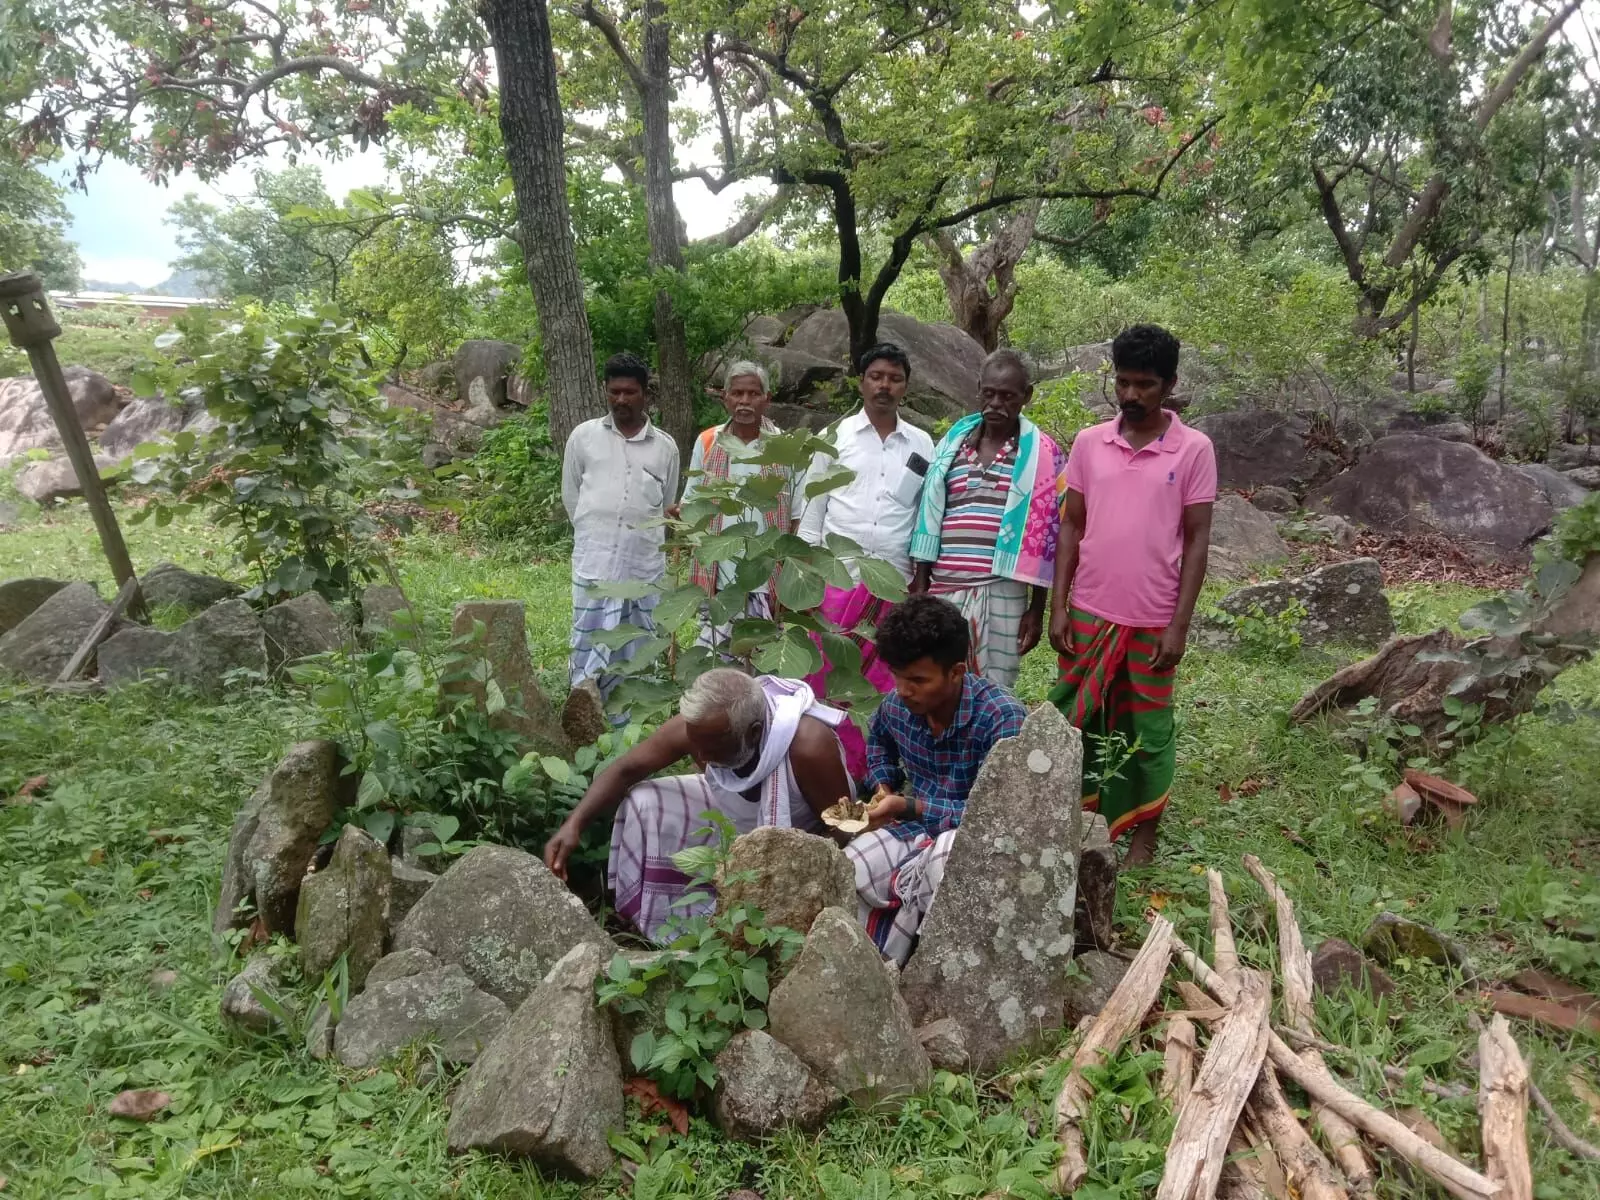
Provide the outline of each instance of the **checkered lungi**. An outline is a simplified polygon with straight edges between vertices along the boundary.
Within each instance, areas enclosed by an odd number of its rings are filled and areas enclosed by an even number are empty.
[[[1022,618],[1028,607],[1030,585],[1012,579],[995,579],[975,586],[938,591],[938,595],[954,604],[968,621],[970,633],[969,669],[1007,688],[1014,688],[1020,669],[1021,657],[1018,652],[1018,637]]]
[[[619,676],[606,673],[611,664],[630,660],[643,643],[643,636],[654,632],[655,626],[653,612],[659,600],[658,593],[634,600],[597,596],[589,591],[595,582],[574,576],[572,582],[573,622],[570,644],[569,683],[575,688],[590,678],[595,679],[603,697],[609,695],[619,681]],[[641,630],[641,638],[617,652],[592,640],[592,634],[624,625],[632,624]]]
[[[855,837],[844,850],[855,871],[859,918],[883,956],[901,966],[909,959],[921,924],[935,898],[958,830],[949,830],[935,837],[923,835],[910,842],[896,837],[888,827]]]

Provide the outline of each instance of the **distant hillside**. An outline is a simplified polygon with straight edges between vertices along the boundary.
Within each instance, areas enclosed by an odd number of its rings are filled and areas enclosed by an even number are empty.
[[[83,290],[133,295],[149,295],[179,296],[197,298],[213,298],[217,293],[205,280],[204,276],[194,270],[186,269],[176,271],[159,284],[148,288],[129,282],[111,282],[89,279],[83,281]]]
[[[82,284],[82,290],[94,292],[105,292],[134,295],[139,294],[145,294],[146,289],[136,284],[124,282],[120,283],[91,279],[83,279]]]

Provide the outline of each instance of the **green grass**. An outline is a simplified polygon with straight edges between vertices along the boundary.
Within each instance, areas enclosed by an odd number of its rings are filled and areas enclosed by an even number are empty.
[[[444,1153],[445,1090],[422,1049],[374,1073],[314,1062],[293,1039],[248,1040],[223,1029],[216,1011],[231,952],[209,934],[210,910],[232,813],[288,742],[311,731],[315,719],[297,695],[251,690],[208,708],[134,689],[89,699],[0,691],[0,796],[40,773],[50,784],[33,803],[0,802],[0,1170],[8,1197],[609,1197],[624,1192],[617,1174],[588,1188],[542,1180],[531,1167]],[[1600,735],[1592,723],[1528,722],[1505,760],[1476,763],[1471,778],[1483,798],[1463,833],[1399,829],[1379,814],[1375,796],[1342,792],[1346,750],[1329,729],[1288,727],[1283,714],[1304,689],[1346,656],[1304,654],[1291,663],[1194,650],[1181,670],[1181,769],[1156,866],[1124,877],[1118,911],[1126,941],[1139,938],[1146,908],[1160,908],[1196,947],[1205,939],[1205,865],[1225,874],[1244,957],[1263,968],[1273,965],[1272,912],[1239,864],[1242,853],[1258,854],[1294,895],[1307,938],[1358,937],[1376,911],[1389,908],[1440,926],[1462,941],[1487,979],[1565,949],[1572,978],[1600,989],[1600,968],[1584,944],[1551,945],[1543,918],[1600,889],[1594,860],[1600,839]],[[764,1147],[730,1146],[697,1119],[688,1137],[662,1140],[631,1194],[714,1198],[750,1186],[769,1199],[982,1194],[1040,1171],[1060,1065],[1010,1091],[947,1076],[895,1118],[846,1114],[817,1137],[784,1136]],[[1417,1075],[1475,1085],[1472,994],[1431,964],[1399,965],[1400,1002],[1381,1008],[1347,999],[1320,1003],[1321,1032],[1358,1053],[1333,1065],[1371,1098],[1382,1096],[1378,1061],[1414,1065]],[[442,628],[454,601],[481,595],[524,598],[536,659],[559,679],[569,610],[565,563],[529,563],[437,535],[416,535],[395,547],[402,580],[430,626]],[[1094,1195],[1132,1199],[1151,1192],[1171,1114],[1149,1098],[1152,1058],[1128,1050],[1114,1064],[1088,1129]],[[108,580],[88,519],[70,508],[0,536],[0,578],[25,573]],[[1519,1022],[1514,1030],[1540,1084],[1576,1131],[1600,1138],[1566,1081],[1571,1072],[1600,1087],[1600,1049],[1590,1037],[1545,1034]],[[198,524],[127,530],[134,559],[229,573],[211,529]],[[1536,1113],[1529,1129],[1541,1200],[1600,1196],[1600,1170],[1554,1149]],[[1469,1159],[1477,1150],[1472,1101],[1439,1102],[1409,1085],[1392,1102],[1418,1105]],[[1465,588],[1411,588],[1402,612],[1408,629],[1450,619],[1477,596]],[[159,1087],[174,1105],[149,1126],[107,1117],[109,1099],[126,1087]],[[1037,650],[1025,664],[1021,691],[1036,700],[1051,681],[1050,654]],[[1436,1195],[1385,1162],[1382,1195],[1410,1200]],[[1600,693],[1600,667],[1564,675],[1558,691],[1575,702]],[[632,1120],[627,1134],[646,1146],[655,1124]],[[177,972],[170,989],[151,988],[154,970]],[[1251,797],[1237,787],[1251,776],[1267,782]]]

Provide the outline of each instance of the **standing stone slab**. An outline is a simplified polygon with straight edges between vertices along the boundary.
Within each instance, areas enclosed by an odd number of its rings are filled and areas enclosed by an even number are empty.
[[[523,750],[564,756],[568,749],[559,717],[538,684],[527,646],[525,604],[521,601],[487,600],[460,602],[454,610],[452,633],[457,639],[472,634],[478,621],[484,625],[484,641],[468,653],[480,654],[490,662],[494,679],[510,703],[515,695],[522,711],[520,716],[504,709],[491,719],[495,727],[513,730],[523,738]],[[447,690],[470,695],[481,708],[485,705],[485,685],[474,679],[451,684]]]
[[[109,608],[90,584],[79,582],[66,585],[44,600],[12,629],[0,637],[0,672],[16,675],[34,683],[53,683],[80,645]]]
[[[918,1040],[908,1011],[880,955],[851,910],[829,907],[818,915],[786,978],[772,991],[768,1004],[769,1034],[794,1052],[811,1071],[862,1107],[889,1104],[928,1085],[932,1067]]]
[[[268,669],[274,674],[301,659],[337,649],[344,641],[344,627],[338,615],[325,598],[313,591],[273,606],[260,615],[260,625],[264,635]]]
[[[477,985],[512,1006],[524,1000],[556,962],[581,942],[610,947],[605,935],[579,899],[537,858],[514,848],[490,845],[474,847],[438,879],[395,931],[394,950],[418,948],[430,951],[441,963],[459,963]]]
[[[12,578],[0,583],[0,636],[8,632],[32,613],[46,600],[66,586],[65,582],[47,578]]]
[[[414,1041],[437,1043],[447,1064],[472,1064],[504,1026],[510,1014],[506,1004],[475,987],[459,966],[452,965],[375,982],[348,1002],[334,1032],[333,1054],[346,1066],[358,1069],[373,1067]]]
[[[1241,588],[1220,600],[1219,608],[1225,613],[1239,617],[1259,606],[1267,615],[1279,614],[1298,601],[1307,611],[1300,627],[1304,641],[1309,644],[1379,645],[1396,633],[1378,562],[1371,558],[1360,558],[1324,566],[1301,577],[1275,580]]]
[[[622,1076],[607,1016],[595,1004],[595,983],[608,959],[607,951],[596,944],[575,946],[554,967],[483,1052],[457,1089],[446,1138],[451,1152],[481,1149],[531,1158],[541,1167],[563,1175],[595,1179],[614,1162],[607,1134],[621,1127],[623,1116]]]
[[[782,926],[806,935],[817,914],[828,906],[849,909],[857,903],[854,870],[846,856],[831,840],[798,829],[767,826],[738,837],[734,842],[718,888],[717,911],[722,914],[741,903],[762,911],[767,927]]]
[[[718,1079],[713,1098],[713,1114],[720,1129],[729,1137],[755,1142],[788,1127],[811,1133],[822,1126],[845,1100],[837,1090],[818,1079],[794,1053],[763,1031],[747,1030],[734,1035],[714,1060]]]
[[[973,787],[935,900],[921,927],[919,945],[902,974],[902,990],[918,1025],[948,1016],[961,1024],[974,1071],[988,1071],[1011,1053],[1061,1026],[1067,970],[1074,948],[1074,921],[1081,829],[1081,736],[1052,705],[1035,707],[1017,737],[1000,741],[990,752]]]
[[[380,585],[366,588],[361,594],[361,631],[364,637],[372,639],[394,628],[396,614],[407,609],[407,600],[400,588],[389,585]]]
[[[1091,949],[1109,951],[1114,943],[1114,919],[1119,863],[1117,852],[1111,840],[1105,817],[1098,813],[1083,813],[1083,842],[1079,862],[1075,927],[1075,937],[1078,951]]]
[[[232,829],[212,930],[221,935],[236,923],[235,911],[243,901],[250,900],[270,932],[292,932],[301,882],[322,834],[340,806],[340,779],[337,747],[332,741],[320,740],[297,743],[272,771],[237,814]]]
[[[303,976],[315,981],[336,964],[340,956],[345,954],[350,988],[359,991],[375,963],[382,958],[388,931],[388,912],[391,890],[391,867],[386,849],[362,829],[346,824],[326,868],[304,877],[299,895],[295,923]]]

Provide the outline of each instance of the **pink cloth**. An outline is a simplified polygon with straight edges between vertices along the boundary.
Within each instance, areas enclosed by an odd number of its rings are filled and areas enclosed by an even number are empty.
[[[1172,413],[1170,427],[1161,438],[1134,452],[1120,433],[1118,419],[1079,432],[1071,448],[1066,469],[1066,486],[1085,498],[1087,518],[1071,600],[1078,607],[1115,624],[1141,628],[1162,628],[1171,622],[1177,606],[1183,543],[1183,508],[1216,501],[1217,471],[1213,444],[1205,434],[1184,424]]]
[[[836,629],[856,643],[862,652],[863,676],[878,692],[887,694],[894,686],[892,674],[876,653],[875,644],[869,639],[851,632],[863,621],[875,625],[893,607],[872,595],[865,584],[846,590],[827,585],[823,602],[818,611]],[[846,765],[852,779],[864,778],[867,767],[865,738],[854,721],[846,721],[835,728],[845,754]],[[827,697],[826,682],[831,666],[824,652],[822,670],[807,677],[805,681],[819,699]],[[821,651],[821,638],[813,634],[813,640]]]

